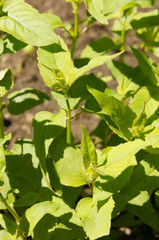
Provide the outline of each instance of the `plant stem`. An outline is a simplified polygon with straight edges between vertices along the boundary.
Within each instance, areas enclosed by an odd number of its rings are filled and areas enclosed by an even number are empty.
[[[79,28],[78,30],[79,25],[78,14],[79,3],[77,3],[73,2],[74,16],[74,30],[72,42],[71,51],[71,56],[73,59],[76,43],[77,39],[79,35]]]
[[[71,110],[69,102],[67,97],[66,96],[66,101],[68,113],[67,128],[67,143],[70,144],[71,144]]]
[[[4,126],[3,117],[2,106],[2,102],[0,97],[0,138],[3,138],[4,136]]]
[[[0,201],[5,205],[7,209],[11,214],[14,218],[18,226],[20,223],[20,219],[17,213],[14,208],[13,208],[10,206],[9,205],[3,197],[1,193],[0,194]]]
[[[124,20],[122,32],[121,37],[121,41],[122,47],[121,45],[121,50],[122,52],[125,48],[125,44],[126,34],[125,29],[126,31],[126,17]],[[124,54],[121,54],[121,62],[125,61],[124,60]]]

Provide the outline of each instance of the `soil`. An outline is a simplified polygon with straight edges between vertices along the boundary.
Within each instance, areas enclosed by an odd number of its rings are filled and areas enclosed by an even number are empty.
[[[28,87],[38,89],[50,95],[50,90],[44,83],[38,69],[36,57],[36,52],[34,48],[32,50],[27,52],[22,50],[15,54],[7,54],[0,57],[0,63],[1,69],[8,67],[12,68],[14,72],[14,76],[15,84],[13,88],[10,92]],[[50,100],[52,101],[48,101],[23,114],[15,116],[11,115],[4,109],[4,114],[6,129],[6,134],[11,132],[13,134],[13,138],[12,143],[19,138],[32,138],[33,136],[32,120],[35,114],[41,110],[45,110],[50,111],[56,114],[59,109],[54,99]],[[72,7],[70,3],[63,0],[25,0],[41,12],[51,11],[58,15],[62,19],[64,23],[69,22],[72,24],[74,20]],[[75,57],[79,57],[82,50],[87,44],[93,40],[106,36],[110,36],[109,26],[104,26],[97,23],[87,31],[86,35],[84,35],[79,39],[77,43]],[[81,138],[81,131],[78,124],[82,124],[90,133],[97,125],[99,120],[88,114],[82,114],[73,121],[72,131],[76,136],[76,141],[79,141]],[[120,238],[120,240],[124,239],[131,240],[146,240],[159,239],[157,235],[153,234],[151,235],[152,231],[149,230],[149,234],[145,234],[149,228],[145,227],[147,229],[139,234],[130,236],[125,236],[124,238]],[[132,66],[135,66],[137,63],[135,59],[131,54],[127,53],[125,59],[127,63]],[[79,11],[80,21],[84,18],[86,10],[84,4],[82,4]],[[131,43],[132,44],[137,43],[137,39],[135,37],[133,32],[127,38],[128,43],[127,44]],[[70,47],[70,41],[68,37],[63,33],[58,30],[57,31],[64,37],[66,42]],[[99,69],[101,72],[101,69],[105,75],[109,74],[109,69],[105,66]],[[117,87],[113,81],[110,86],[113,88]],[[7,100],[5,96],[4,100]],[[151,239],[150,235],[153,237]]]

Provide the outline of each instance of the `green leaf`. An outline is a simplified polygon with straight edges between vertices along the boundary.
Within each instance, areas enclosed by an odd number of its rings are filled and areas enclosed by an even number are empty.
[[[56,100],[59,106],[63,109],[67,111],[68,106],[67,108],[67,106],[66,99],[63,93],[52,91],[51,92],[51,93]],[[68,100],[70,107],[71,110],[78,108],[79,105],[81,101],[81,98],[80,97],[76,98],[73,98],[69,97]]]
[[[156,85],[158,81],[156,77],[154,72],[153,71],[152,65],[143,53],[142,53],[136,49],[132,47],[131,48],[139,64],[139,68],[140,67],[143,74],[148,77],[151,83],[151,84]]]
[[[132,138],[132,135],[130,131],[129,132],[129,128],[131,128],[133,122],[136,116],[136,114],[126,105],[121,101],[104,93],[102,93],[89,87],[90,88],[88,88],[90,92],[95,98],[102,109],[101,115],[102,114],[107,114],[120,130],[125,140],[126,138],[127,140]]]
[[[132,201],[129,201],[126,207],[126,208],[128,211],[141,219],[142,223],[143,222],[157,231],[158,231],[159,222],[159,218],[157,213],[154,208],[151,202],[150,196],[148,192],[146,191],[141,191],[139,195],[131,200]]]
[[[56,35],[53,31],[48,23],[44,21],[43,17],[30,5],[21,0],[14,0],[16,1],[9,0],[5,0],[5,2],[3,8],[3,12],[6,14],[0,18],[0,30],[8,33],[12,35],[21,41],[31,45],[40,46],[48,45],[56,42],[57,44],[58,40]]]
[[[31,109],[36,106],[39,105],[45,101],[51,100],[50,99],[50,97],[46,94],[42,92],[39,90],[34,89],[30,88],[23,88],[23,89],[19,91],[15,91],[12,93],[8,95],[9,104],[8,106],[8,110],[11,114],[16,115],[21,114],[30,109]]]
[[[144,87],[140,88],[140,90],[136,93],[132,99],[130,99],[130,105],[129,105],[132,110],[138,115],[142,110],[145,104],[145,113],[147,117],[147,118],[153,115],[158,108],[159,104],[159,97],[158,99],[159,88],[157,87],[150,86],[148,87]]]
[[[137,139],[131,142],[124,143],[112,148],[108,153],[108,154],[105,165],[104,164],[105,171],[105,175],[111,176],[112,177],[116,177],[124,171],[128,166],[132,164],[132,159],[137,152],[141,149],[151,144],[151,141],[149,144],[149,141],[147,142],[144,141],[139,139]],[[133,160],[134,166],[136,163],[137,162]]]
[[[41,16],[44,20],[46,22],[49,24],[50,24],[51,28],[54,29],[59,27],[63,27],[64,25],[61,19],[56,15],[52,13],[44,13],[42,14],[41,15]]]
[[[71,224],[73,224],[79,227],[82,225],[80,219],[78,218],[76,213],[74,209],[71,208],[60,198],[53,197],[53,201],[44,201],[40,203],[38,203],[32,206],[31,208],[27,209],[21,221],[20,228],[24,231],[26,236],[29,236],[33,231],[35,227],[38,223],[44,216],[49,214],[50,215],[56,218],[58,223],[61,222],[68,222]],[[53,219],[53,223],[55,222]],[[80,231],[81,233],[81,228]]]
[[[157,9],[155,10],[150,12],[144,13],[138,13],[131,22],[132,27],[136,30],[143,28],[147,28],[151,27],[158,26],[159,17]]]
[[[87,172],[88,170],[88,169],[92,167],[96,167],[97,165],[97,155],[95,147],[92,141],[84,128],[81,125],[82,133],[82,138],[81,147],[83,156],[83,160],[84,166],[86,170]]]
[[[76,187],[81,186],[87,184],[87,177],[83,164],[82,155],[79,149],[77,148],[72,147],[68,145],[63,141],[59,139],[55,139],[53,143],[51,144],[49,153],[50,153],[54,165],[60,180],[61,184],[68,186]]]
[[[36,154],[39,159],[41,167],[44,173],[46,172],[46,159],[48,152],[49,147],[54,138],[61,134],[64,129],[66,125],[66,114],[64,110],[62,110],[56,115],[55,115],[50,112],[43,111],[36,114],[34,120],[33,119],[34,133],[34,140],[36,152]]]
[[[37,202],[39,198],[39,194],[34,192],[29,192],[25,194],[19,199],[18,199],[14,202],[14,206],[17,207],[22,207],[31,206]]]
[[[134,81],[136,78],[136,74],[134,80],[133,75],[134,70],[133,68],[129,66],[124,63],[112,60],[114,61],[108,61],[107,65],[112,73],[112,74],[118,83],[117,92],[120,94],[124,95],[129,94],[133,94],[138,90],[139,86],[139,84],[135,81]]]
[[[4,96],[13,86],[13,78],[12,71],[8,68],[4,70],[1,70],[0,73],[0,97]]]
[[[39,48],[38,51],[38,60],[39,64],[40,72],[46,84],[46,85],[54,90],[62,90],[66,89],[68,84],[69,78],[69,72],[73,67],[73,62],[71,58],[70,52],[69,52],[67,47],[63,40],[60,37],[59,40],[61,46],[57,44],[53,44],[49,46]]]
[[[4,230],[0,230],[0,236],[1,240],[13,240],[11,235],[6,231]]]
[[[120,55],[122,53],[118,53],[113,55],[96,57],[90,60],[88,64],[80,68],[78,68],[74,67],[71,57],[66,45],[62,39],[60,39],[61,47],[59,45],[55,44],[45,47],[43,47],[39,48],[38,53],[38,58],[40,71],[43,78],[47,85],[56,91],[68,89],[76,79],[83,75],[86,72],[94,68],[103,64],[107,61]]]
[[[112,198],[110,198],[102,202],[102,206],[100,206],[100,202],[94,202],[92,198],[86,197],[79,201],[79,203],[77,205],[76,210],[79,217],[82,221],[84,229],[86,232],[88,237],[92,240],[96,239],[100,237],[109,235],[110,231],[111,221],[111,214],[114,206],[114,202]]]
[[[74,68],[70,69],[69,76],[69,85],[71,85],[75,80],[86,72],[96,67],[101,65],[114,58],[120,55],[121,54],[123,53],[121,52],[113,55],[99,56],[94,58],[90,60],[88,64],[78,69],[79,68]]]
[[[0,225],[8,232],[13,236],[17,235],[16,234],[17,228],[17,224],[9,218],[7,216],[0,214]]]
[[[85,3],[88,10],[93,17],[100,22],[100,23],[105,24],[107,25],[108,23],[107,19],[104,15],[103,10],[103,0],[84,0]]]
[[[98,78],[93,74],[88,74],[90,75],[84,75],[76,80],[71,86],[69,90],[70,97],[81,98],[81,100],[85,100],[91,98],[92,98],[92,96],[88,90],[87,87],[87,85],[102,92],[106,89],[107,86],[105,82]]]
[[[11,134],[10,134],[6,136],[2,139],[0,137],[0,185],[2,180],[3,183],[3,174],[5,170],[6,166],[5,155],[4,147],[3,146],[5,142],[11,139]]]
[[[114,41],[110,38],[108,38],[104,37],[104,38],[99,39],[91,42],[90,44],[86,46],[86,48],[82,51],[81,58],[88,58],[88,59],[103,55],[108,53],[109,51],[114,50],[120,50],[118,45],[116,45]]]
[[[3,54],[8,53],[15,53],[20,50],[27,46],[28,45],[23,42],[17,39],[11,35],[8,34],[3,40],[4,47]]]
[[[133,173],[128,183],[122,189],[119,193],[114,194],[114,199],[116,203],[113,215],[116,216],[117,212],[118,214],[128,202],[129,201],[137,196],[138,196],[141,191],[147,191],[155,189],[158,187],[159,172],[158,159],[158,155],[147,154],[149,155],[144,159],[142,160],[139,165],[135,168]]]
[[[58,219],[53,216],[49,214],[46,214],[36,225],[32,234],[33,239],[38,239],[42,238],[41,239],[49,240],[52,238],[52,234],[53,235],[55,230],[58,225]]]
[[[25,214],[22,219],[21,222],[20,226],[23,231],[25,232],[26,236],[30,236],[30,235],[33,231],[33,230],[38,222],[42,219],[44,215],[49,214],[53,215],[54,217],[55,212],[57,212],[59,210],[60,206],[59,204],[49,201],[45,201],[45,202],[38,203],[34,205],[30,208],[26,210]]]

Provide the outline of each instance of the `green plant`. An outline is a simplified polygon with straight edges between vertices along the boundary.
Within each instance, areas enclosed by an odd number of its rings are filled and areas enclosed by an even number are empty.
[[[8,97],[9,104],[7,105],[0,99],[0,236],[1,240],[10,239],[16,240],[25,239],[44,240],[59,239],[67,240],[76,239],[117,239],[122,233],[118,228],[125,226],[134,228],[143,222],[159,232],[159,219],[158,215],[159,199],[159,167],[158,163],[159,151],[159,124],[158,111],[159,107],[158,86],[158,79],[159,73],[155,61],[149,58],[149,52],[158,55],[158,11],[154,10],[147,13],[138,12],[138,7],[152,7],[156,1],[128,0],[117,1],[101,0],[84,0],[88,12],[81,24],[78,19],[78,10],[81,0],[68,0],[72,5],[74,12],[74,24],[70,30],[65,25],[58,16],[50,13],[39,14],[36,10],[22,0],[5,0],[0,2],[0,25],[1,35],[0,46],[1,54],[17,52],[28,45],[37,46],[38,62],[40,72],[46,84],[50,89],[60,108],[59,114],[55,114],[45,111],[38,112],[33,119],[34,139],[20,139],[15,142],[13,148],[9,150],[7,146],[12,134],[5,136],[3,121],[3,108],[7,107],[8,111],[14,115],[20,114],[50,99],[48,95],[38,90],[29,88],[10,93]],[[80,59],[73,59],[78,38],[83,34],[83,22],[89,28],[97,21],[103,24],[108,24],[110,19],[115,19],[112,31],[114,35],[113,39],[106,37],[92,42],[82,51]],[[78,116],[84,112],[98,116],[100,121],[96,129],[89,135],[81,125],[82,137],[81,143],[75,144],[71,129],[72,119],[72,112],[76,108]],[[13,87],[13,72],[9,69],[0,71],[0,98],[1,98]],[[100,79],[93,74],[85,74],[90,70],[106,62],[112,74],[110,78],[104,76]],[[135,30],[136,36],[143,41],[141,45],[129,48],[126,44],[126,37],[131,30]],[[63,28],[69,35],[72,40],[70,51],[62,38],[55,34],[53,30],[58,27]],[[125,63],[125,53],[131,51],[139,64],[134,68]],[[117,83],[116,91],[108,88],[107,83],[112,78],[116,79]],[[110,50],[116,51],[115,55],[106,55]],[[120,55],[120,60],[111,60]],[[95,144],[91,139],[95,135]],[[100,148],[95,147],[100,142]],[[138,49],[143,48],[143,53]]]

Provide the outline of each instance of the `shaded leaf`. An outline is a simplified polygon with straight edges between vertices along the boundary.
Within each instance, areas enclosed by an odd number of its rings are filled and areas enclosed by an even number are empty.
[[[102,109],[102,112],[100,113],[106,114],[110,117],[120,130],[125,138],[126,139],[130,139],[132,138],[132,134],[130,133],[129,128],[131,128],[133,122],[136,116],[136,114],[126,105],[121,101],[104,93],[102,93],[89,87],[90,88],[88,88],[91,93],[96,99],[98,103]]]
[[[143,74],[147,76],[153,85],[156,85],[157,83],[158,82],[154,72],[153,71],[152,65],[151,64],[148,60],[145,55],[136,49],[132,47],[131,48],[133,52],[133,53],[137,59],[140,67]]]
[[[131,200],[132,201],[129,201],[126,207],[126,208],[128,211],[141,219],[142,223],[143,222],[157,231],[158,231],[159,219],[158,215],[155,210],[151,202],[151,200],[148,192],[146,191],[141,191],[139,195]]]
[[[46,101],[50,100],[50,97],[46,94],[42,92],[39,90],[34,89],[30,88],[23,88],[23,89],[19,91],[15,91],[7,96],[9,101],[8,110],[11,114],[16,115],[21,114],[30,109],[31,109],[36,106]]]
[[[12,71],[8,68],[4,70],[1,70],[0,73],[0,97],[4,96],[13,86],[13,78]]]
[[[82,155],[79,149],[77,148],[72,147],[68,145],[63,141],[59,139],[54,140],[54,141],[50,147],[50,151],[49,152],[53,161],[54,165],[60,180],[61,184],[68,186],[76,187],[81,186],[87,184],[87,178],[83,163]]]

